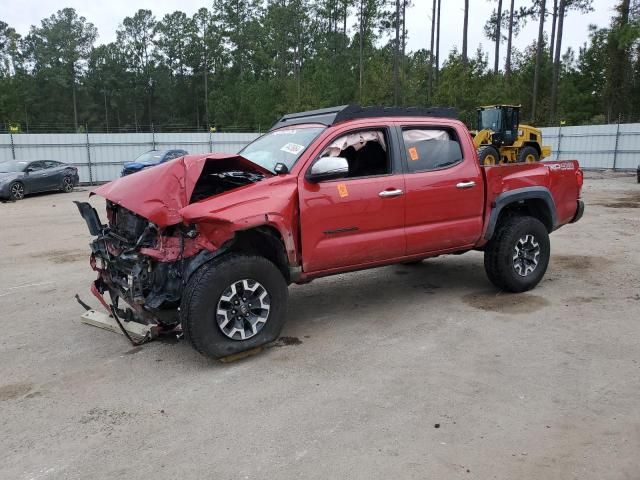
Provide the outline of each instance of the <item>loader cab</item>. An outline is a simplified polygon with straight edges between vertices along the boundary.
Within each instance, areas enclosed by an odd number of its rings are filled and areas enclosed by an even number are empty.
[[[506,105],[497,105],[478,108],[478,131],[485,130],[491,130],[493,133],[492,138],[494,144],[500,146],[502,145],[509,146],[514,144],[518,137],[519,114],[520,106]]]

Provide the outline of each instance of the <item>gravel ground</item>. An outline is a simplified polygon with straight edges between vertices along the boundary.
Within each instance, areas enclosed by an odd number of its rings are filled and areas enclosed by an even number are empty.
[[[3,333],[0,339],[0,479],[144,479],[380,478],[489,479],[637,479],[640,471],[640,188],[632,175],[589,173],[585,185],[586,215],[579,223],[563,227],[552,235],[552,259],[545,279],[534,291],[514,296],[497,291],[486,281],[480,253],[430,259],[417,266],[393,266],[327,278],[291,288],[289,317],[282,340],[258,355],[229,364],[208,361],[184,343],[156,342],[134,349],[119,335],[81,324],[75,294],[97,307],[87,288],[94,276],[87,263],[89,235],[71,200],[87,198],[88,190],[30,197],[20,202],[0,204],[0,308]],[[102,211],[102,200],[91,200]]]

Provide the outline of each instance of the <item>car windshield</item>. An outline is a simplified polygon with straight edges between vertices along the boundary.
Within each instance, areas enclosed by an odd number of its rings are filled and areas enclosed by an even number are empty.
[[[274,173],[274,168],[277,163],[283,163],[290,170],[304,151],[309,145],[326,127],[294,127],[292,128],[283,128],[266,134],[256,140],[244,148],[239,154],[253,162]]]
[[[478,130],[489,129],[497,132],[500,130],[501,110],[497,109],[480,110]]]
[[[155,163],[159,163],[164,153],[163,151],[152,151],[154,150],[144,153],[135,159],[134,162],[139,163],[146,164]]]
[[[25,169],[29,162],[23,161],[6,161],[4,162],[0,162],[0,173],[21,172]]]

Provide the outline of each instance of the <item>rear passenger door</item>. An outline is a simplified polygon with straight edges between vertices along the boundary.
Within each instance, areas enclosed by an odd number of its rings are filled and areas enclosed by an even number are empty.
[[[46,183],[44,187],[48,190],[60,188],[62,184],[62,179],[64,167],[60,162],[54,161],[44,161],[44,171],[46,174],[44,177]]]
[[[461,249],[473,246],[481,235],[484,195],[484,187],[482,175],[474,157],[464,158],[462,144],[454,128],[446,126],[398,124],[398,135],[403,143],[402,148],[405,169],[406,201],[405,226],[407,241],[407,255]]]

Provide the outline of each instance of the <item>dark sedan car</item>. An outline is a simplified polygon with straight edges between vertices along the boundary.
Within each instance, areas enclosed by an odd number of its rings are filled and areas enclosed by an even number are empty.
[[[37,161],[10,161],[0,162],[0,198],[14,200],[21,200],[27,194],[48,191],[58,191],[71,192],[78,183],[79,179],[77,168],[58,161],[48,160],[39,160]]]
[[[142,170],[165,162],[188,154],[187,151],[180,149],[168,149],[166,150],[152,150],[144,153],[131,162],[126,162],[121,172],[121,176],[125,176]]]

